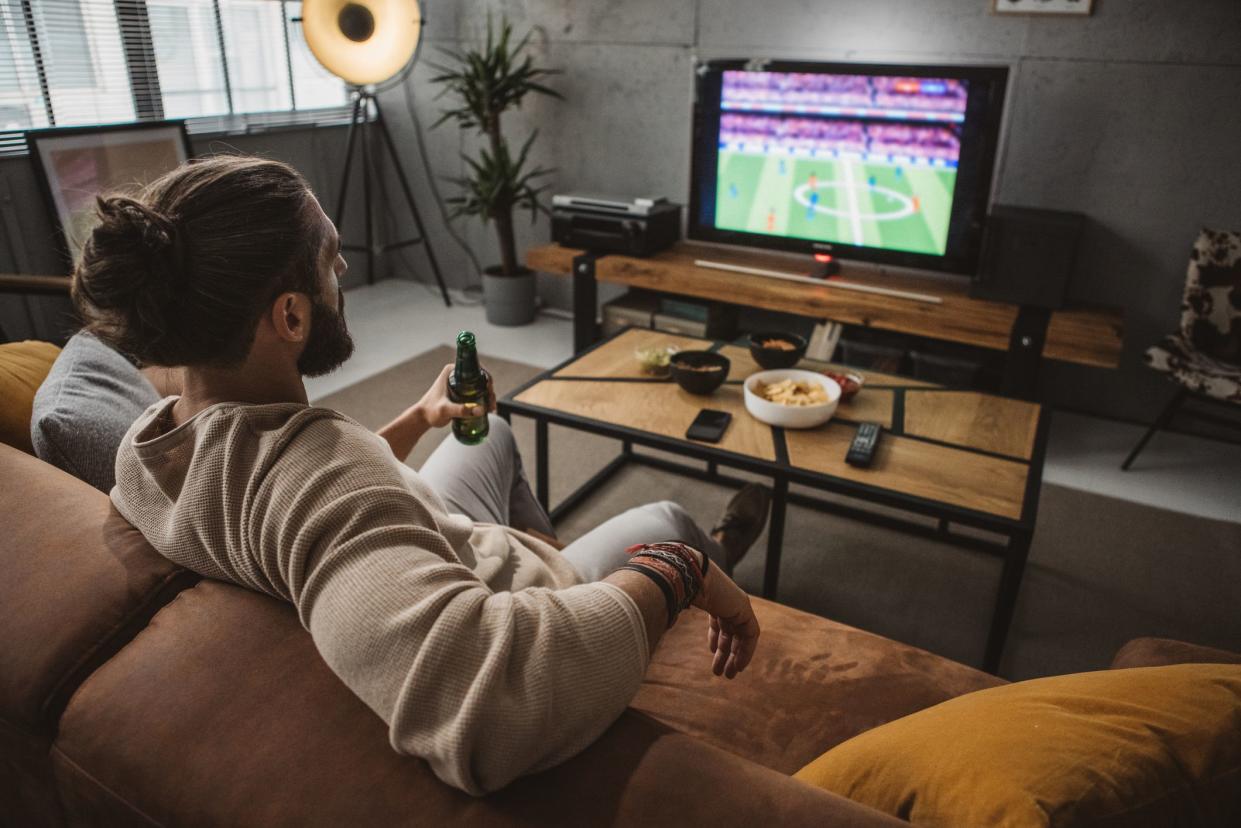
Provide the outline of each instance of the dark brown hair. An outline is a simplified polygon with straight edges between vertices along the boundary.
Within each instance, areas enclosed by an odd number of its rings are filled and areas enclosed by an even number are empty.
[[[153,182],[137,198],[115,195],[97,198],[98,223],[86,243],[73,275],[73,300],[88,330],[140,363],[165,366],[200,365],[227,367],[239,364],[249,352],[260,317],[281,292],[298,291],[314,296],[323,232],[312,211],[313,196],[305,179],[288,164],[256,157],[228,155],[193,160]]]

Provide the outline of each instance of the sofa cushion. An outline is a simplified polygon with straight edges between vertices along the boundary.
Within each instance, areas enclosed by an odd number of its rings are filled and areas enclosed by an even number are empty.
[[[1192,664],[1093,672],[1032,680],[960,697],[876,729],[832,749],[797,774],[799,778],[922,825],[1098,826],[1241,825],[1241,665]]]
[[[79,332],[69,340],[36,395],[30,425],[31,439],[36,455],[106,493],[115,483],[115,457],[124,436],[137,417],[159,398],[155,388],[126,358],[87,332]]]
[[[49,372],[60,351],[55,344],[37,341],[0,344],[0,443],[12,446],[29,453],[33,452],[30,434],[31,413],[35,394]]]
[[[326,825],[696,824],[897,825],[901,823],[664,728],[629,711],[585,752],[552,770],[518,780],[499,793],[477,800],[438,781],[424,761],[393,752],[383,722],[330,672],[290,606],[259,594],[214,581],[203,581],[167,605],[134,641],[100,669],[78,691],[64,715],[52,757],[70,821],[83,824]]]
[[[40,778],[50,783],[47,755],[61,711],[72,693],[91,671],[122,647],[161,605],[198,578],[159,556],[118,513],[105,495],[28,454],[0,444],[0,630],[0,801],[19,824],[43,824],[54,807],[40,791]]]
[[[171,595],[198,579],[155,552],[138,532],[120,516],[106,496],[32,456],[0,446],[0,573],[0,717],[25,729],[49,731],[77,681],[122,646]]]
[[[1112,669],[1194,663],[1241,664],[1241,653],[1207,647],[1170,639],[1145,637],[1132,640],[1126,644],[1116,653],[1111,664]]]
[[[763,599],[751,599],[763,633],[753,660],[745,672],[731,682],[712,675],[706,641],[707,616],[699,610],[686,611],[662,639],[633,706],[678,731],[692,735],[783,773],[792,773],[828,748],[876,726],[967,692],[1003,684],[1004,680],[918,649]]]

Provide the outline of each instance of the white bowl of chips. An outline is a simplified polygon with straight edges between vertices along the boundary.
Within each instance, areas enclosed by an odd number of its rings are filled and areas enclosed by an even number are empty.
[[[836,411],[841,395],[841,388],[837,382],[821,373],[796,369],[781,369],[756,372],[749,376],[744,382],[744,397],[746,409],[753,417],[769,425],[793,429],[817,427],[828,421]]]

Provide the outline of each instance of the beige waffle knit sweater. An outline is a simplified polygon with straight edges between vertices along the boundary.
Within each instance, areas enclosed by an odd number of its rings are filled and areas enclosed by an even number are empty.
[[[219,404],[173,429],[169,415],[175,396],[153,405],[132,427],[119,450],[113,500],[121,513],[166,557],[198,573],[252,588],[292,603],[332,671],[388,724],[393,748],[425,758],[441,780],[476,795],[498,788],[518,776],[556,764],[586,747],[623,711],[640,684],[649,656],[643,620],[631,598],[608,583],[585,583],[555,549],[523,533],[454,515],[415,472],[396,460],[384,440],[337,412],[296,404]]]

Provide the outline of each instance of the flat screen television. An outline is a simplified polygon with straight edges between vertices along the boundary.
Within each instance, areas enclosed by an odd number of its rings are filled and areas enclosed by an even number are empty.
[[[688,235],[691,239],[810,253],[829,253],[836,257],[959,273],[975,271],[990,191],[1008,71],[1005,67],[897,65],[725,60],[699,64],[697,72]]]

